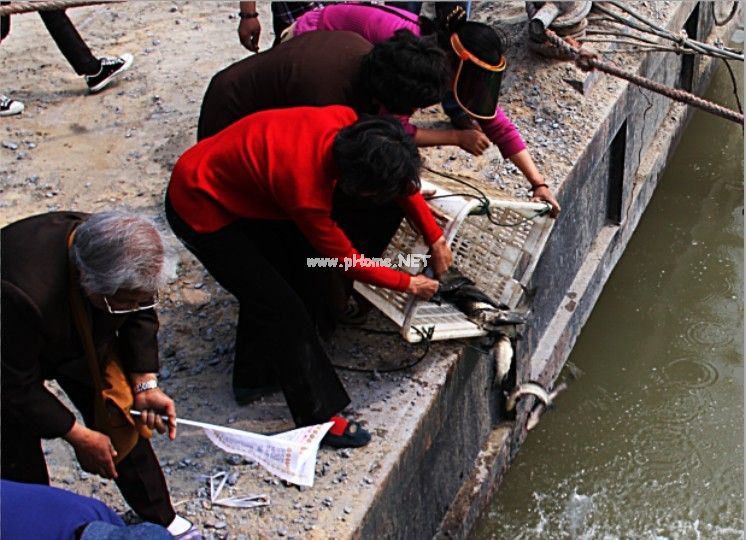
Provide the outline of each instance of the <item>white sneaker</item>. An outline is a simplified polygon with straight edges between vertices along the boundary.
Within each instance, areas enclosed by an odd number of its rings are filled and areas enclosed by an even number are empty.
[[[85,79],[91,93],[96,93],[108,86],[112,81],[126,71],[133,64],[133,55],[126,53],[118,57],[103,57],[99,59],[100,63],[100,69],[98,73],[91,75],[86,75]]]
[[[203,537],[197,527],[188,520],[178,515],[177,514],[172,522],[167,528],[168,532],[177,540],[203,540]]]
[[[0,116],[9,116],[16,115],[22,113],[24,109],[24,105],[22,102],[8,98],[7,96],[0,94]]]

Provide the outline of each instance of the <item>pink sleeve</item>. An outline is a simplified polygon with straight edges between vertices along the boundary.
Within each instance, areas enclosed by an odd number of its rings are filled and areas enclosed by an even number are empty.
[[[416,136],[417,131],[417,127],[409,122],[410,117],[401,115],[393,115],[396,119],[400,121],[406,133],[413,138]]]
[[[319,30],[319,25],[321,14],[321,10],[324,8],[317,8],[307,12],[296,19],[295,26],[293,33],[293,37],[296,37],[307,32],[312,31]]]
[[[506,159],[525,149],[526,145],[516,127],[498,105],[495,118],[490,120],[479,120],[480,124],[485,134],[493,143],[497,145],[502,155]]]
[[[381,106],[379,110],[379,115],[386,115],[390,116],[399,121],[402,125],[406,133],[413,138],[416,136],[417,131],[417,127],[410,123],[410,116],[403,115],[393,114],[387,111],[385,107]]]
[[[376,7],[356,4],[331,4],[304,14],[297,21],[293,36],[312,30],[341,31],[350,31],[356,33],[371,43],[376,44],[390,39],[398,29],[409,29],[416,37],[420,35],[419,23],[416,16],[407,11],[387,6],[384,10]]]
[[[401,13],[401,16],[383,10],[372,6],[365,6],[359,11],[369,14],[364,24],[364,31],[362,35],[369,41],[374,44],[380,43],[393,37],[395,32],[401,29],[406,29],[412,32],[416,36],[420,37],[420,29],[419,24],[410,19],[417,19],[414,15],[405,10],[388,6],[386,6],[388,10]]]

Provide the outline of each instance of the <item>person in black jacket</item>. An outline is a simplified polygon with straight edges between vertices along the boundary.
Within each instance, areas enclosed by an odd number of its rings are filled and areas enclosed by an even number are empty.
[[[46,380],[56,380],[84,417],[86,425],[93,425],[95,391],[81,338],[73,319],[71,292],[79,294],[88,317],[96,359],[102,369],[116,355],[134,393],[134,409],[142,411],[146,426],[176,437],[175,403],[157,387],[158,358],[157,345],[158,318],[154,310],[158,292],[173,269],[158,231],[150,221],[137,216],[111,213],[93,214],[56,212],[30,217],[8,225],[0,231],[0,274],[2,278],[1,363],[1,478],[19,482],[49,484],[49,478],[40,439],[64,438],[73,448],[82,467],[89,472],[114,479],[133,510],[145,520],[167,526],[172,534],[186,531],[192,524],[175,515],[161,468],[148,440],[139,435],[133,449],[116,464],[117,452],[107,435],[78,423],[74,415],[44,384]],[[160,417],[164,413],[170,417],[167,426]]]

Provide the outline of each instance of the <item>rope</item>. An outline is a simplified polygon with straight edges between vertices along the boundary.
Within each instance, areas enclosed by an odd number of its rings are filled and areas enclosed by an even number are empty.
[[[467,193],[455,193],[430,197],[430,200],[443,198],[456,197],[470,197],[480,201],[480,206],[472,210],[469,215],[485,216],[493,225],[505,227],[516,227],[533,220],[550,212],[549,208],[537,211],[536,214],[530,217],[523,217],[515,222],[511,223],[505,223],[497,221],[492,214],[490,202],[489,198],[485,192],[475,185],[471,184],[468,180],[479,182],[475,179],[467,176],[462,176],[445,172],[423,165],[423,168],[436,175],[453,180],[467,187],[476,191],[478,195]]]
[[[558,36],[553,31],[546,29],[545,34],[549,42],[556,47],[562,58],[574,61],[579,68],[585,71],[596,69],[605,73],[621,78],[639,86],[658,93],[676,101],[688,104],[710,113],[743,125],[744,121],[744,115],[738,112],[716,104],[680,89],[674,89],[636,74],[625,71],[614,65],[600,60],[593,54],[575,47]]]
[[[611,0],[607,2],[630,15],[632,19],[627,18],[620,14],[598,3],[594,3],[594,9],[611,18],[611,22],[623,25],[635,30],[668,40],[681,47],[686,47],[701,54],[738,60],[744,62],[743,52],[726,47],[712,45],[692,39],[685,33],[676,34],[653,23],[624,4]]]
[[[123,0],[40,0],[38,1],[15,1],[10,4],[0,6],[0,16],[1,16],[40,11],[47,11],[62,10],[70,8],[100,4],[117,3],[125,1]]]
[[[733,94],[739,111],[743,114],[743,110],[738,93],[738,86],[736,78],[732,68],[727,60],[724,57],[723,59],[722,59],[724,63],[730,76],[733,88]]]
[[[432,337],[434,332],[434,327],[430,327],[424,332],[414,326],[412,328],[420,335],[422,339],[421,343],[425,345],[423,353],[413,361],[408,364],[398,367],[381,369],[371,368],[363,368],[340,364],[331,364],[336,368],[346,371],[364,373],[390,373],[408,370],[414,367],[426,358],[429,352],[432,341]],[[364,332],[379,335],[399,335],[399,331],[389,331],[360,327],[352,327],[349,329],[355,329]]]
[[[738,9],[738,1],[733,2],[731,10],[729,14],[723,21],[718,21],[716,13],[715,3],[714,1],[710,3],[710,8],[711,6],[713,20],[716,26],[720,26],[721,27],[726,25],[735,15]]]
[[[589,43],[611,43],[623,45],[630,45],[634,50],[632,51],[624,49],[616,49],[608,51],[603,51],[599,54],[607,55],[608,54],[614,54],[618,52],[643,52],[652,51],[674,52],[677,54],[686,54],[690,55],[699,54],[695,51],[687,50],[681,47],[673,46],[649,45],[635,41],[629,41],[621,39],[584,38],[576,40],[582,44]]]

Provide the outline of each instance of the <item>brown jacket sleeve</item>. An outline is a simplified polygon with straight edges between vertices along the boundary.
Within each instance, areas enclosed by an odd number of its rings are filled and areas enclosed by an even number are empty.
[[[1,293],[2,297],[2,333],[1,338],[2,400],[3,416],[8,415],[16,422],[26,426],[29,432],[43,438],[56,438],[64,435],[71,429],[76,417],[45,386],[40,370],[39,358],[45,338],[40,330],[40,316],[33,303],[22,291],[6,281],[2,281]]]
[[[133,372],[138,373],[157,372],[159,368],[157,335],[159,324],[155,310],[146,310],[128,315],[125,322],[119,329],[118,345],[121,356],[120,357],[124,371],[128,373]]]

